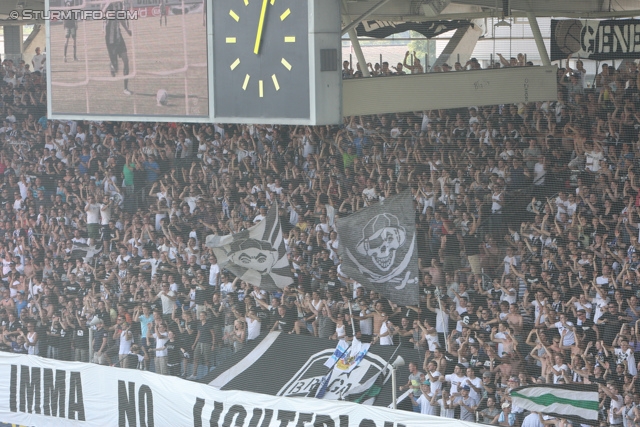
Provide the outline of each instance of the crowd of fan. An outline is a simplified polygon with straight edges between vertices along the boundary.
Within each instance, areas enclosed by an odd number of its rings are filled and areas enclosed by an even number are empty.
[[[585,90],[583,65],[559,70],[559,101],[345,118],[344,125],[315,127],[53,121],[45,120],[46,91],[42,74],[4,60],[1,72],[3,125],[0,129],[0,230],[2,347],[5,351],[140,369],[195,378],[226,355],[270,330],[335,339],[359,339],[382,345],[400,344],[419,351],[403,390],[410,391],[416,411],[506,426],[566,423],[562,420],[540,420],[510,403],[509,389],[529,383],[599,383],[602,425],[631,425],[640,420],[636,351],[640,351],[638,284],[640,169],[638,69],[629,62],[620,71],[603,65],[593,89]],[[413,307],[399,307],[340,273],[336,221],[410,187],[415,197],[421,279],[420,298]],[[205,241],[207,235],[237,233],[263,219],[271,205],[277,204],[296,285],[273,294],[240,280],[220,266]]]
[[[406,51],[403,62],[399,62],[394,66],[390,66],[386,60],[381,63],[366,63],[366,67],[370,77],[377,77],[400,76],[410,74],[420,74],[432,72],[468,71],[481,70],[482,66],[480,62],[477,58],[471,58],[463,66],[461,62],[455,62],[452,68],[447,62],[440,65],[436,64],[431,68],[423,66],[416,52]],[[490,68],[497,69],[502,68],[528,66],[534,66],[533,62],[526,60],[526,56],[521,53],[514,57],[510,57],[508,61],[502,54],[498,53],[497,56],[499,60],[490,65]],[[356,70],[353,69],[353,64],[346,59],[343,63],[342,75],[343,79],[358,78],[363,78],[364,74],[362,70],[359,62],[356,62]]]

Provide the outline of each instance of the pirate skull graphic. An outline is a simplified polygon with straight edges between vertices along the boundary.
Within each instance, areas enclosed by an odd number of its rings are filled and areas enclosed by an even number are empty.
[[[406,242],[406,231],[404,227],[400,226],[398,218],[394,215],[387,213],[383,213],[375,216],[367,223],[363,230],[363,236],[356,247],[357,251],[362,255],[370,257],[375,266],[382,272],[388,271],[394,264],[396,252]]]

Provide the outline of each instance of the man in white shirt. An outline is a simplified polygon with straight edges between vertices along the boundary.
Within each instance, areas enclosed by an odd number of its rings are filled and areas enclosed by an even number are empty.
[[[626,367],[626,368],[630,375],[634,376],[637,375],[637,369],[634,352],[629,345],[628,339],[624,338],[620,340],[620,347],[615,347],[615,352],[616,360],[618,364],[623,363]]]
[[[517,297],[517,291],[513,283],[511,278],[508,277],[504,278],[504,282],[501,286],[502,291],[502,295],[500,297],[500,301],[507,301],[510,305],[516,303]]]
[[[542,314],[543,310],[543,308],[546,304],[547,302],[543,291],[539,290],[536,292],[535,299],[530,303],[534,306],[535,314],[535,321],[539,321],[538,320]],[[528,295],[529,294],[525,294],[525,300]]]
[[[440,381],[445,381],[451,384],[450,391],[452,396],[457,396],[460,392],[460,388],[466,383],[467,377],[462,373],[465,368],[462,364],[457,364],[454,369],[454,373],[440,377]]]
[[[149,344],[149,338],[153,337],[156,342],[155,349],[152,350],[155,352],[155,373],[162,375],[168,375],[167,357],[168,353],[166,347],[166,343],[169,339],[166,324],[161,322],[158,326],[156,331],[151,335],[151,331],[153,327],[153,322],[147,330],[147,344]]]
[[[544,424],[542,423],[540,414],[536,412],[532,412],[523,419],[521,427],[544,427]]]
[[[563,371],[568,371],[568,367],[564,362],[563,356],[561,355],[556,355],[555,358],[555,365],[552,366],[553,376],[553,382],[554,384],[558,384],[559,379],[563,378]]]
[[[585,151],[586,163],[585,168],[590,171],[595,173],[599,171],[601,167],[600,162],[604,157],[603,148],[596,142],[587,141],[584,145],[585,145]]]
[[[235,291],[235,287],[233,282],[228,279],[230,279],[228,275],[224,273],[220,273],[220,293],[222,298],[226,297],[227,294]]]
[[[162,308],[163,318],[167,318],[170,319],[173,311],[173,307],[175,303],[176,297],[174,292],[170,290],[170,287],[168,283],[162,283],[162,290],[156,295],[155,300],[161,299],[162,304]]]
[[[441,393],[442,383],[439,378],[443,375],[437,370],[437,362],[433,360],[427,364],[427,366],[425,378],[430,384],[428,392],[428,398],[430,399],[434,395],[438,395]]]
[[[568,347],[572,346],[575,342],[575,333],[574,335],[575,327],[572,322],[568,321],[565,314],[560,314],[559,321],[554,323],[553,326],[549,325],[547,326],[557,328],[563,342],[563,346]]]
[[[475,375],[475,368],[471,367],[466,368],[467,379],[464,384],[470,387],[470,396],[478,402],[482,399],[482,395],[483,387],[482,379]]]
[[[46,55],[41,53],[41,48],[36,46],[35,53],[37,53],[33,56],[32,60],[33,72],[38,71],[42,73],[43,73],[45,69]]]
[[[210,255],[209,258],[210,265],[209,274],[209,285],[215,287],[219,286],[220,276],[220,268],[217,263],[217,259],[214,255]]]
[[[518,265],[517,259],[514,255],[514,250],[511,246],[506,249],[506,254],[503,260],[504,262],[504,271],[505,275],[511,274],[510,273],[511,265],[513,265],[513,267],[517,267]]]
[[[157,250],[153,250],[152,253],[152,257],[145,259],[141,260],[140,262],[140,266],[147,266],[147,265],[151,267],[151,277],[154,277],[157,273],[157,268],[160,263],[159,253]]]
[[[100,208],[100,223],[101,227],[108,227],[109,223],[111,219],[112,211],[112,201],[106,194],[103,198],[102,204],[99,204]]]
[[[421,414],[432,415],[437,415],[436,409],[437,405],[433,396],[429,394],[429,381],[425,381],[420,387],[422,392],[422,394],[416,399],[412,392],[409,395],[412,401],[413,407],[419,407],[419,411]]]
[[[80,235],[80,231],[77,229],[75,230],[74,231],[74,237],[71,239],[74,244],[81,244],[83,245],[87,243],[87,240]]]
[[[608,409],[608,415],[607,420],[610,426],[620,426],[623,422],[623,418],[620,410],[624,405],[624,401],[623,397],[619,394],[619,390],[617,385],[616,385],[615,381],[609,380],[606,386],[599,384],[599,390],[603,391],[611,399],[610,403],[610,407]]]
[[[261,207],[258,216],[257,214],[253,221],[254,223],[258,223],[265,219],[267,214],[267,210],[266,207]]]
[[[601,288],[594,286],[596,293],[595,297],[591,299],[592,304],[595,305],[595,312],[593,318],[595,324],[603,314],[603,307],[607,306],[610,300],[605,291]]]
[[[87,216],[88,244],[90,246],[95,245],[96,241],[100,238],[100,214],[101,206],[98,202],[97,204],[94,195],[89,195],[88,202],[85,207],[85,211]]]
[[[257,307],[251,307],[247,313],[245,319],[247,326],[247,334],[246,338],[248,342],[249,341],[255,339],[260,335],[261,329],[261,322],[257,314]]]
[[[369,206],[373,201],[377,200],[378,196],[372,179],[368,179],[366,183],[367,187],[362,191],[363,199],[364,197],[365,206]]]

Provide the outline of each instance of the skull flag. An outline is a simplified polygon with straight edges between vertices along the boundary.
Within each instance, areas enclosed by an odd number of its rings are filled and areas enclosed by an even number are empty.
[[[399,305],[415,305],[419,304],[418,291],[418,267],[415,228],[415,211],[411,191],[407,191],[387,199],[373,206],[364,209],[346,218],[342,218],[336,223],[340,242],[338,250],[342,264],[341,269],[344,274],[366,286],[370,286],[383,296]]]
[[[212,249],[221,268],[225,268],[249,284],[259,286],[265,290],[275,292],[293,283],[280,223],[277,212],[277,206],[272,206],[265,219],[251,228],[232,235],[221,236],[209,235],[206,239],[206,245]]]

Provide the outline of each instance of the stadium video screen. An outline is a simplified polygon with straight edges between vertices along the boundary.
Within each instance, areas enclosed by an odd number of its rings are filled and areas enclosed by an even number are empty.
[[[135,115],[161,121],[198,121],[209,117],[208,48],[207,37],[206,0],[49,0],[47,68],[49,88],[49,118],[130,119]]]

